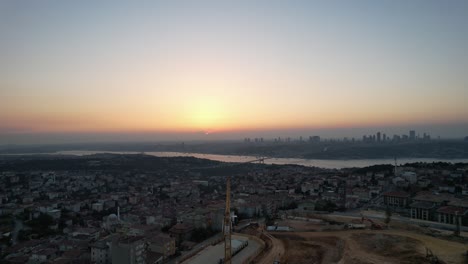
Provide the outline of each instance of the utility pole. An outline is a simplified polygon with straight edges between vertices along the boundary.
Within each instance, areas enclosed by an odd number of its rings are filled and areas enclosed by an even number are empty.
[[[227,264],[231,264],[231,224],[230,203],[230,189],[231,181],[230,176],[227,177],[226,190],[226,205],[224,219],[224,223],[223,230],[225,246],[225,252],[224,263]]]
[[[458,216],[458,211],[455,212],[455,213],[456,229],[454,233],[455,236],[460,236],[461,227],[460,226],[461,219],[459,215]]]

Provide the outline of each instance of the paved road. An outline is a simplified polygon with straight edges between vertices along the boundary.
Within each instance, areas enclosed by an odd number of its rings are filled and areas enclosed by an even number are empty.
[[[189,251],[183,252],[182,255],[176,258],[172,259],[167,262],[169,264],[174,264],[179,263],[179,260],[183,257],[193,253],[196,252],[200,251],[203,248],[210,245],[214,242],[222,237],[222,233],[218,233],[212,237],[200,243],[193,247],[193,249]]]
[[[208,247],[191,258],[183,262],[189,264],[214,264],[218,263],[218,261],[224,257],[224,243],[222,242],[212,246],[208,246]],[[241,264],[252,255],[260,249],[261,245],[257,241],[253,240],[241,235],[232,235],[232,239],[235,240],[248,241],[248,246],[243,249],[232,257],[232,264]]]
[[[202,242],[197,244],[192,250],[188,251],[182,253],[182,255],[176,258],[172,259],[167,262],[169,264],[174,264],[179,263],[179,260],[184,256],[186,256],[192,253],[200,251],[203,248],[211,244],[222,237],[222,233],[218,233],[218,234]],[[235,230],[240,230],[244,228],[249,225],[249,223],[253,221],[254,222],[262,223],[266,220],[264,218],[261,218],[257,219],[248,219],[240,221],[238,225],[236,227],[235,225]]]

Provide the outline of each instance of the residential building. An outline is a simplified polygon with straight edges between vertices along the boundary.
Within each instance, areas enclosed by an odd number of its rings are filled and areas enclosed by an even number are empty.
[[[400,191],[390,191],[392,192],[387,192],[383,194],[384,200],[384,204],[388,206],[393,207],[406,208],[409,204],[410,196],[408,193]]]
[[[126,237],[125,236],[113,241],[111,248],[111,252],[112,264],[144,264],[146,255],[146,245],[144,240],[142,236]]]
[[[417,201],[419,202],[415,202],[410,205],[411,209],[411,218],[415,219],[419,219],[428,221],[432,221],[434,220],[435,206],[434,204],[426,201]]]

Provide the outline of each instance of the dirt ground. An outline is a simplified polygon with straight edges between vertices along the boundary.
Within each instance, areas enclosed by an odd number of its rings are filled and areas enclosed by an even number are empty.
[[[289,234],[275,234],[274,236],[283,241],[285,249],[285,254],[282,259],[282,263],[295,263],[299,264],[314,263],[337,263],[342,259],[345,244],[343,240],[333,236],[327,236],[317,237],[317,239],[309,239],[301,235]]]
[[[265,249],[250,263],[266,264],[270,264],[277,260],[280,260],[283,255],[284,257],[285,248],[282,241],[274,237],[267,232],[264,231],[263,228],[259,228],[247,227],[242,232],[250,235],[255,236],[263,240],[265,244]]]
[[[349,263],[353,264],[384,263],[405,263],[409,264],[430,263],[426,256],[426,248],[430,249],[443,263],[468,263],[464,254],[468,251],[468,243],[466,239],[453,237],[450,232],[435,230],[408,223],[393,221],[388,225],[380,221],[373,220],[385,228],[382,230],[372,230],[369,222],[364,222],[368,228],[361,230],[343,230],[346,223],[361,223],[361,217],[349,217],[322,215],[312,215],[308,218],[325,220],[323,224],[318,224],[314,221],[307,221],[287,219],[278,221],[278,226],[288,226],[292,228],[293,232],[272,232],[273,238],[269,240],[271,250],[265,253],[260,259],[266,255],[275,255],[275,259],[281,256],[281,263],[337,263],[342,264]],[[272,258],[268,258],[268,260],[260,263],[271,263]],[[274,254],[277,250],[280,254]]]
[[[468,249],[467,243],[462,243],[444,240],[406,230],[348,230],[346,231],[314,232],[297,232],[273,233],[273,236],[282,241],[284,246],[285,250],[281,263],[338,263],[342,264],[347,263],[355,264],[382,263],[406,263],[408,264],[429,263],[426,259],[426,247],[432,250],[434,254],[447,263],[465,263],[465,258],[463,255]]]
[[[327,224],[318,224],[313,222],[309,222],[297,220],[280,220],[282,221],[278,221],[278,226],[288,226],[292,228],[293,230],[298,231],[324,231],[324,229],[329,225]]]

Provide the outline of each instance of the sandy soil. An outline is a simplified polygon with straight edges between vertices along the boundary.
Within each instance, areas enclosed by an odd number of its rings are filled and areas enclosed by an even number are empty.
[[[285,252],[285,248],[283,243],[284,242],[267,233],[264,234],[266,235],[271,242],[269,250],[266,253],[259,261],[254,263],[265,264],[270,264],[277,260],[281,260],[284,256]]]
[[[282,221],[278,221],[278,226],[288,226],[292,228],[293,230],[298,231],[323,231],[327,226],[327,224],[317,224],[312,222],[308,222],[299,220],[280,220]]]
[[[280,263],[350,263],[354,264],[361,263],[409,263],[407,264],[430,263],[426,259],[426,247],[430,248],[438,257],[447,263],[464,263],[464,258],[463,254],[468,248],[468,244],[444,240],[425,235],[412,232],[405,230],[350,230],[346,231],[318,232],[297,232],[273,233],[273,236],[282,241],[285,251]]]
[[[266,264],[270,264],[277,260],[280,260],[284,256],[285,250],[283,242],[265,231],[263,227],[255,228],[249,227],[245,229],[242,232],[254,236],[256,236],[261,239],[265,242],[265,247],[263,251],[251,262],[253,263]]]

